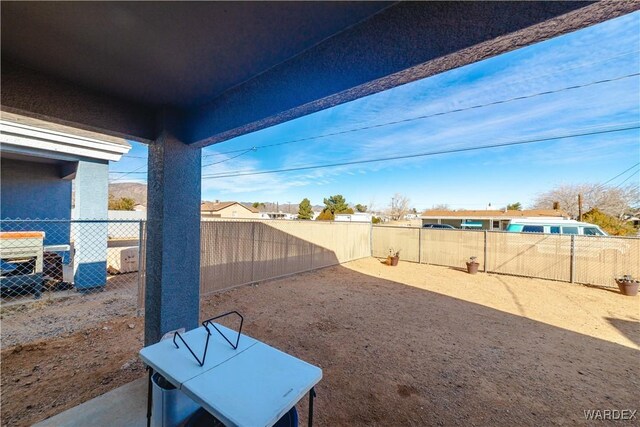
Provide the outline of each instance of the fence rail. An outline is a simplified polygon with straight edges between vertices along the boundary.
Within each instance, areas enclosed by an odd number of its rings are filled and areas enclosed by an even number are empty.
[[[390,250],[400,251],[402,259],[406,261],[454,267],[465,267],[465,261],[474,255],[484,271],[489,272],[588,284],[612,286],[614,277],[629,274],[635,277],[640,276],[640,239],[627,237],[566,235],[557,235],[530,233],[512,233],[496,231],[444,230],[407,227],[374,226],[372,230],[372,255],[378,257],[386,257]]]

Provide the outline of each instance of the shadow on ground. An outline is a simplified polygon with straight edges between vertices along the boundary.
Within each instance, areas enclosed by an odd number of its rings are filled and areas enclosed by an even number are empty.
[[[622,333],[626,337],[640,347],[640,322],[633,320],[627,320],[615,318],[606,318],[606,320]],[[640,354],[639,357],[640,360]]]
[[[316,420],[318,425],[525,425],[572,424],[585,422],[583,409],[637,409],[635,395],[639,385],[638,350],[447,296],[356,272],[339,266],[255,286],[246,287],[209,297],[202,305],[202,317],[238,308],[245,316],[247,333],[323,368],[324,378],[317,388]],[[630,333],[635,325],[617,322],[616,326]],[[306,402],[300,402],[301,416],[305,424]]]
[[[636,409],[639,381],[638,350],[470,302],[358,272],[340,265],[256,285],[245,286],[207,297],[201,304],[201,318],[238,309],[245,317],[245,333],[323,368],[324,378],[318,386],[315,413],[317,426],[340,425],[539,425],[584,423],[584,409]],[[92,325],[91,329],[2,350],[2,425],[28,425],[60,412],[143,375],[137,354],[142,344],[142,319],[123,318]],[[636,342],[633,322],[610,319],[611,323]],[[299,405],[302,425],[306,424],[306,397]]]

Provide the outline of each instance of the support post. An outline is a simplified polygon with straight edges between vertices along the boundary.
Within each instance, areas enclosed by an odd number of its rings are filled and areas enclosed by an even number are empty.
[[[72,229],[74,253],[74,284],[77,291],[86,292],[105,289],[106,284],[107,256],[108,224],[108,208],[106,200],[108,199],[108,161],[79,161],[75,175],[75,206],[73,210],[73,218],[81,220],[100,220],[104,222],[80,223],[74,223]]]
[[[187,330],[197,327],[199,318],[200,273],[200,218],[201,184],[201,150],[185,144],[176,138],[165,112],[161,119],[159,137],[149,147],[148,176],[148,211],[146,235],[145,346],[158,342],[164,333],[183,327]]]

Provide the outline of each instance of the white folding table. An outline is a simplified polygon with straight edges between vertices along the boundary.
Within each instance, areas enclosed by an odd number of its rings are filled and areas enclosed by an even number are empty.
[[[321,369],[252,338],[215,323],[209,323],[208,329],[203,326],[180,335],[188,345],[193,355],[180,339],[175,341],[179,347],[171,340],[165,340],[142,349],[139,354],[150,370],[149,382],[155,370],[177,388],[208,411],[227,426],[257,427],[262,426],[270,427],[292,408],[308,392],[310,397],[309,408],[309,425],[312,425],[314,388],[323,376]],[[235,350],[229,338],[225,340],[221,333],[228,337],[239,337]],[[149,399],[148,418],[149,422],[151,403]],[[209,335],[208,347],[204,349]],[[151,399],[151,385],[148,392]],[[218,329],[218,334],[212,329]]]

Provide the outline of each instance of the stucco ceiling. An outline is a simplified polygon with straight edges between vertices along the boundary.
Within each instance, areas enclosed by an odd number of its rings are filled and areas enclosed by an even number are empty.
[[[363,20],[388,6],[390,2],[283,2],[276,4],[265,2],[3,2],[1,15],[2,33],[2,58],[96,91],[113,94],[125,99],[154,107],[190,107],[198,105],[294,56],[327,38]]]
[[[170,2],[2,2],[1,21],[2,49],[1,110],[68,126],[144,142],[156,141],[161,130],[168,130],[182,142],[200,147],[209,145],[522,47],[638,10],[640,1],[608,1],[594,2],[582,1],[472,2]]]

